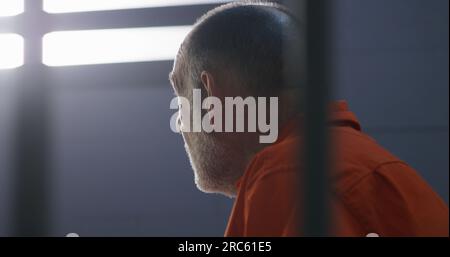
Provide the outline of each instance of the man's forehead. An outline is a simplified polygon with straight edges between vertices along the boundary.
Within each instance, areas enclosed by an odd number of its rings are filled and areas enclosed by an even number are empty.
[[[184,57],[183,56],[181,48],[174,59],[172,70],[169,74],[169,79],[174,83],[180,83],[183,78],[182,79],[183,62]]]
[[[182,81],[181,83],[182,78],[180,77],[181,75],[178,69],[177,69],[175,65],[172,70],[169,74],[169,80],[171,84],[175,94],[178,95],[180,94],[181,87]]]

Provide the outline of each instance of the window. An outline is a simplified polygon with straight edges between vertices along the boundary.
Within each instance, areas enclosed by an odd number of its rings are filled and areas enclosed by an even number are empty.
[[[10,16],[14,16],[24,12],[24,1],[22,0],[1,0],[0,3],[0,17]]]
[[[24,42],[23,37],[17,34],[8,33],[0,34],[0,69],[10,69],[18,67],[23,65],[24,59],[23,53],[24,51]]]
[[[53,31],[42,36],[42,63],[48,66],[63,66],[97,64],[154,61],[170,60],[174,58],[181,42],[189,31],[192,26],[164,26],[160,27],[133,28],[62,31]],[[109,10],[161,7],[166,6],[182,6],[204,4],[218,4],[231,1],[221,0],[43,0],[43,9],[51,15],[55,13],[70,13]],[[24,64],[24,40],[21,35],[10,33],[0,34],[0,69],[9,69],[19,67]],[[0,16],[13,16],[24,12],[24,0],[0,0]]]
[[[44,0],[44,11],[51,13],[58,13],[81,12],[125,9],[145,8],[167,6],[185,5],[204,4],[209,4],[229,2],[230,1],[216,0]]]
[[[125,29],[88,30],[76,31],[61,31],[48,33],[43,38],[43,63],[49,66],[59,66],[112,63],[170,60],[174,58],[181,43],[184,38],[192,26],[169,26],[165,27],[133,28]]]

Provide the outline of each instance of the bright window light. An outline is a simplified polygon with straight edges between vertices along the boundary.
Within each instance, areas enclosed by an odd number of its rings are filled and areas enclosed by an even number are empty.
[[[18,67],[23,65],[24,61],[24,41],[23,37],[17,34],[10,34],[5,33],[0,35],[0,69],[10,69]]]
[[[17,15],[24,12],[24,1],[22,0],[0,0],[0,17],[5,16],[12,16]]]
[[[61,31],[49,33],[43,36],[43,63],[49,66],[61,66],[112,63],[136,62],[147,61],[170,60],[174,58],[180,45],[184,38],[190,30],[192,26],[172,26],[168,27],[161,27],[118,29],[94,30],[68,31]]]
[[[215,0],[44,0],[44,10],[49,13],[57,13],[80,12],[107,10],[129,9],[142,8],[158,7],[165,6],[188,5],[218,3],[230,2],[231,1]]]

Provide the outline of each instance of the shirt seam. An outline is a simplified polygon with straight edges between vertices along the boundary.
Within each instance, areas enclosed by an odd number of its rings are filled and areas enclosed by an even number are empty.
[[[394,160],[396,161],[390,161],[379,164],[374,168],[370,170],[367,174],[362,175],[358,180],[351,185],[344,191],[343,191],[342,195],[346,195],[347,194],[359,185],[362,181],[375,173],[382,167],[386,165],[397,164],[395,163],[407,165],[404,161],[398,160]]]

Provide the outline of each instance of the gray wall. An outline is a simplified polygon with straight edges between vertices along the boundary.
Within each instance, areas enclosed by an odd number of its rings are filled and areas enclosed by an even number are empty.
[[[162,63],[158,67],[142,64],[138,66],[149,79],[131,79],[128,85],[102,85],[102,76],[115,76],[114,74],[86,72],[93,67],[55,69],[53,81],[57,89],[53,92],[52,137],[54,179],[53,198],[54,236],[64,235],[70,232],[76,232],[83,236],[145,236],[162,235],[221,236],[232,205],[232,200],[220,196],[203,194],[194,187],[192,172],[180,137],[169,130],[169,119],[173,111],[169,109],[169,101],[174,95],[165,79],[171,63]],[[415,167],[448,203],[448,84],[448,0],[338,0],[336,14],[336,98],[345,98],[360,119],[366,132],[395,154]],[[11,123],[13,116],[13,87],[10,71],[0,71],[0,235],[5,235],[8,222],[10,163],[8,156],[10,149]],[[123,74],[139,72],[132,66],[125,64]]]
[[[448,203],[449,173],[449,136],[448,132],[449,102],[449,54],[448,49],[449,41],[448,0],[363,0],[340,0],[337,5],[335,37],[337,50],[336,61],[336,98],[345,98],[362,123],[364,130],[392,152],[418,170],[422,175]]]

